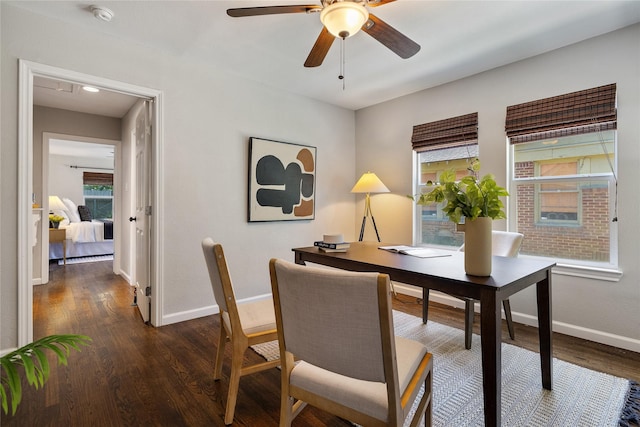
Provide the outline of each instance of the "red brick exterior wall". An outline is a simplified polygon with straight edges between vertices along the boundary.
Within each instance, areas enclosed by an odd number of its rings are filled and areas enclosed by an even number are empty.
[[[578,223],[572,223],[565,225],[547,225],[539,222],[536,217],[535,202],[535,186],[531,184],[517,185],[517,230],[525,235],[521,253],[526,254],[581,260],[601,262],[608,262],[610,242],[608,211],[609,201],[607,187],[581,188],[582,208],[580,212]],[[524,162],[515,164],[515,177],[526,177],[533,176],[534,166],[532,162]]]
[[[522,254],[535,255],[587,261],[606,262],[610,261],[610,222],[608,213],[609,199],[607,186],[582,187],[580,191],[582,206],[579,215],[579,221],[566,224],[543,224],[536,217],[534,184],[517,185],[516,193],[517,211],[517,230],[525,235],[521,250]],[[447,219],[440,220],[422,220],[422,242],[453,246],[460,246],[464,240],[464,234],[455,232],[455,226]],[[515,176],[519,178],[534,176],[534,162],[522,162],[515,165]]]

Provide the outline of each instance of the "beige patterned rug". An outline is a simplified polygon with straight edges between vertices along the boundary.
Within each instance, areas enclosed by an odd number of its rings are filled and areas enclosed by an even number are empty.
[[[546,390],[541,387],[540,363],[539,354],[508,344],[502,343],[502,426],[578,426],[593,427],[637,425],[639,401],[638,383],[584,368],[553,358],[553,391]],[[394,310],[394,324],[397,335],[423,342],[434,356],[434,377],[433,426],[484,426],[482,387],[481,350],[480,336],[474,335],[471,350],[464,350],[464,331],[433,322],[423,325],[420,318]],[[277,359],[279,350],[276,341],[251,347],[268,360]],[[620,419],[624,411],[626,415],[627,421]],[[629,393],[633,385],[634,391]]]

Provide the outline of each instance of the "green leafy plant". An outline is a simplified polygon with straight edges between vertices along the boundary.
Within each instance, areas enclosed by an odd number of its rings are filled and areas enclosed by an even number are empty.
[[[24,346],[0,358],[0,393],[2,400],[2,409],[6,415],[9,411],[9,396],[11,401],[11,414],[14,415],[22,397],[22,387],[18,367],[22,366],[28,383],[37,389],[43,386],[49,378],[50,372],[50,366],[44,350],[48,349],[55,353],[59,364],[67,365],[67,359],[72,349],[80,350],[80,346],[88,345],[91,340],[89,336],[70,334],[52,335],[42,338]]]
[[[493,174],[488,174],[479,179],[480,160],[474,159],[468,168],[470,174],[457,181],[455,170],[448,170],[441,173],[438,183],[427,181],[427,186],[434,186],[430,192],[420,194],[417,198],[416,203],[422,205],[446,202],[442,210],[452,222],[459,223],[462,217],[472,220],[479,217],[488,217],[494,219],[506,218],[505,208],[499,197],[508,196],[507,190],[497,185]]]

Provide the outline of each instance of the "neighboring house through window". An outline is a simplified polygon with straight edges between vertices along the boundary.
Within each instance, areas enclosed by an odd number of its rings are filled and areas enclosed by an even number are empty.
[[[83,187],[84,203],[89,209],[93,218],[100,219],[113,219],[113,174],[109,173],[83,172]]]
[[[581,91],[507,107],[506,130],[511,146],[511,177],[510,182],[511,208],[508,214],[511,228],[525,235],[520,254],[554,258],[565,264],[587,265],[605,267],[617,266],[616,229],[616,109],[615,100],[616,84]]]
[[[477,112],[465,115],[414,126],[412,138],[412,146],[415,153],[416,168],[417,174],[414,194],[430,192],[431,187],[428,182],[437,182],[441,173],[446,170],[454,169],[458,178],[467,175],[470,162],[478,156],[477,134],[478,122]],[[463,243],[464,235],[455,231],[455,226],[442,211],[444,203],[438,204],[434,203],[429,205],[417,205],[414,228],[414,239],[417,244],[423,244],[453,246],[459,246]]]

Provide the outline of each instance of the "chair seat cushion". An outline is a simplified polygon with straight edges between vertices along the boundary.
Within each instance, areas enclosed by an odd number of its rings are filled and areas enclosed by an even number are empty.
[[[274,304],[272,298],[271,298],[261,300],[237,305],[241,323],[245,334],[252,334],[272,330],[276,330],[276,324],[274,308]]]
[[[386,384],[355,379],[331,372],[303,361],[299,361],[291,372],[290,381],[291,385],[303,389],[359,411],[380,420],[386,421],[388,417],[388,405]],[[408,385],[413,374],[427,352],[427,348],[418,342],[400,337],[395,337],[399,387],[401,395]]]

